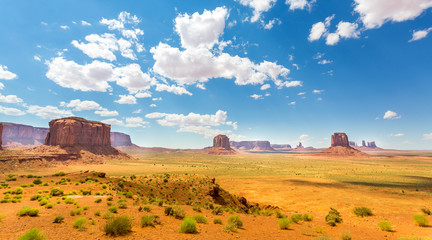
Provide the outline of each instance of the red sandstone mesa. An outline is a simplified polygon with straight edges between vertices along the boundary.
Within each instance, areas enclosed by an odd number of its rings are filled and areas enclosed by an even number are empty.
[[[111,140],[111,146],[115,147],[124,146],[130,146],[134,145],[132,144],[130,136],[126,134],[118,132],[111,132],[111,136],[110,134]]]
[[[1,145],[2,147],[2,139],[3,125],[4,124],[0,123],[0,149],[2,149]]]
[[[334,133],[331,138],[331,146],[334,147],[336,146],[349,147],[349,143],[347,135],[344,133]]]
[[[369,155],[355,149],[350,146],[349,145],[349,141],[347,135],[344,133],[334,133],[331,138],[331,146],[320,153],[322,155],[339,156],[343,157],[344,156],[360,156],[364,157]]]
[[[224,155],[235,154],[235,152],[232,148],[231,150],[229,139],[226,135],[217,135],[213,140],[213,147],[207,150],[209,154]]]
[[[49,131],[45,140],[45,145],[58,145],[62,147],[73,146],[84,146],[88,147],[97,146],[111,146],[110,137],[110,125],[99,122],[86,120],[86,119],[75,117],[68,117],[66,118],[58,119],[50,121],[49,125],[50,127]]]

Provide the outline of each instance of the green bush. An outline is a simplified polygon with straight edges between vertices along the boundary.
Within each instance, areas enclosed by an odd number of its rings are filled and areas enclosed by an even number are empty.
[[[303,221],[305,221],[309,222],[313,220],[313,215],[307,213],[303,215]]]
[[[40,209],[35,208],[31,208],[27,206],[24,207],[19,211],[17,215],[20,216],[29,216],[33,217],[38,216],[39,210]]]
[[[55,196],[62,196],[64,192],[65,191],[59,188],[53,188],[52,190],[51,188],[50,195]]]
[[[222,220],[220,219],[214,219],[213,222],[215,224],[222,224]]]
[[[379,228],[383,231],[392,231],[393,226],[392,225],[390,222],[386,221],[382,221],[378,223]]]
[[[345,230],[341,232],[341,239],[344,240],[351,240],[352,238],[351,232],[349,230]]]
[[[117,213],[118,211],[118,207],[114,205],[114,206],[109,207],[108,210],[113,213]]]
[[[371,216],[373,215],[372,211],[368,208],[364,207],[355,207],[353,211],[353,212],[355,215],[360,217]]]
[[[263,210],[259,213],[264,216],[272,216],[273,215],[273,211],[264,209],[265,210]]]
[[[278,218],[285,218],[288,216],[282,212],[278,210],[275,211],[275,216]]]
[[[243,222],[240,219],[238,215],[232,215],[234,216],[230,216],[227,221],[228,224],[234,224],[237,228],[241,228],[243,226]]]
[[[335,238],[328,236],[319,236],[321,237],[317,237],[312,240],[335,240]]]
[[[103,199],[99,198],[95,200],[95,203],[99,203],[103,201],[101,200]]]
[[[105,219],[110,219],[114,218],[114,214],[112,212],[108,211],[106,211],[103,215],[102,217]]]
[[[429,215],[431,215],[432,214],[430,209],[426,208],[422,208],[421,210],[424,214]]]
[[[59,172],[57,173],[56,173],[52,176],[63,176],[67,175],[63,172]]]
[[[77,218],[74,222],[72,226],[75,228],[77,228],[79,230],[83,230],[85,226],[85,224],[87,220],[87,218],[83,217],[79,218]]]
[[[144,211],[149,212],[151,211],[151,206],[147,205],[143,208]]]
[[[35,179],[34,181],[33,179],[33,184],[37,185],[42,184],[42,181],[39,179]]]
[[[73,204],[75,202],[72,198],[68,197],[64,199],[64,202],[67,204]]]
[[[194,215],[193,218],[197,223],[202,223],[207,224],[208,221],[207,220],[204,215],[200,214],[196,214],[198,215]]]
[[[122,215],[108,221],[105,225],[103,229],[106,235],[113,236],[118,236],[125,235],[130,232],[131,232],[132,228],[131,217],[128,215]]]
[[[336,223],[341,223],[343,221],[341,217],[339,212],[335,209],[331,208],[331,209],[328,214],[327,216],[326,214],[325,221],[331,226],[336,226]]]
[[[429,223],[429,221],[425,216],[421,215],[415,215],[414,214],[413,219],[415,222],[415,224],[421,227],[427,227]]]
[[[182,223],[179,229],[179,232],[184,233],[195,233],[196,231],[196,222],[193,218],[189,217],[185,217],[187,218],[184,218]]]
[[[118,208],[122,209],[126,209],[127,207],[127,203],[125,202],[119,202],[118,204]]]
[[[63,222],[64,218],[64,217],[60,215],[56,217],[55,218],[53,222],[54,223],[59,223]]]
[[[284,230],[288,230],[291,222],[290,219],[286,218],[282,218],[278,220],[278,224],[280,229]]]
[[[49,209],[53,208],[55,204],[51,202],[50,202],[46,204],[45,207],[45,208]]]
[[[165,208],[164,212],[166,216],[173,216],[178,219],[183,219],[185,216],[185,211],[179,206],[174,206],[172,207],[165,207]]]
[[[101,214],[100,215],[100,210],[98,210],[93,214],[96,216],[100,216]]]
[[[160,224],[159,220],[159,216],[155,215],[146,215],[141,218],[141,227],[155,227],[156,224]]]
[[[17,239],[20,240],[46,240],[45,234],[37,228],[33,228]]]
[[[232,232],[237,232],[237,228],[238,229],[235,224],[228,224],[226,225],[221,229],[225,232],[229,232],[227,233]]]
[[[221,206],[215,206],[212,211],[212,214],[217,215],[221,214],[222,212],[223,214],[223,207]]]
[[[303,219],[302,214],[294,214],[290,216],[290,219],[292,222],[297,224],[298,223]]]

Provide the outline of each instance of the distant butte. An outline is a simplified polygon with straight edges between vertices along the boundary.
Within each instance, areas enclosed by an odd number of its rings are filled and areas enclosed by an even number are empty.
[[[214,137],[213,142],[213,147],[207,150],[208,155],[209,154],[220,155],[231,155],[236,153],[230,146],[230,142],[228,137],[225,135],[218,135]]]
[[[351,147],[349,144],[348,136],[344,133],[334,133],[331,137],[331,146],[320,153],[321,155],[340,156],[368,156],[368,154],[362,152]]]

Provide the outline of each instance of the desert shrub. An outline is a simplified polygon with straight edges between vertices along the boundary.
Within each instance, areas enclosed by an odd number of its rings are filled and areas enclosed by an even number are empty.
[[[99,210],[98,210],[93,214],[96,216],[100,216],[101,215]]]
[[[108,211],[106,211],[103,215],[102,217],[105,219],[110,219],[114,218],[114,214],[112,212]]]
[[[160,224],[159,220],[159,216],[155,215],[146,215],[141,218],[141,227],[153,227],[158,224]]]
[[[275,216],[278,218],[285,218],[288,216],[282,212],[278,210],[276,211],[275,212]]]
[[[55,204],[51,202],[50,202],[46,204],[45,207],[45,208],[49,209],[53,208],[53,207]]]
[[[52,190],[51,188],[50,195],[55,196],[62,196],[64,192],[65,191],[59,188],[53,188]]]
[[[222,212],[223,214],[223,207],[218,205],[214,207],[212,211],[212,214],[217,215],[221,214]]]
[[[291,223],[290,219],[286,218],[282,218],[278,220],[278,224],[280,229],[285,230],[289,229],[290,223]]]
[[[171,215],[172,207],[168,206],[166,208],[165,206],[164,213],[166,216],[170,216]]]
[[[227,233],[232,232],[237,232],[238,229],[235,224],[228,224],[226,225],[221,229],[225,232],[229,232]]]
[[[169,216],[173,216],[178,219],[183,219],[185,216],[185,211],[179,206],[175,206],[171,207],[165,207],[165,215]]]
[[[23,192],[23,188],[22,187],[18,187],[11,193],[16,194],[22,194]]]
[[[429,221],[425,216],[421,215],[415,215],[414,214],[413,219],[416,225],[421,226],[419,227],[424,227],[428,226]]]
[[[95,200],[95,203],[101,203],[103,201],[101,200],[103,199],[99,198]]]
[[[113,197],[111,196],[107,198],[107,201],[113,201]]]
[[[360,217],[371,216],[373,215],[371,210],[369,208],[363,207],[355,207],[353,211],[353,212],[355,215]]]
[[[18,240],[46,240],[45,234],[37,228],[33,228],[25,233],[25,234],[18,238]]]
[[[303,219],[302,216],[302,214],[294,214],[290,216],[290,219],[292,222],[297,224],[298,223]]]
[[[17,215],[20,216],[29,216],[33,217],[38,216],[39,210],[40,209],[35,208],[31,208],[27,206],[24,207],[19,211]]]
[[[73,204],[74,202],[74,200],[72,198],[68,197],[64,199],[64,202],[67,204]]]
[[[382,221],[378,223],[379,228],[383,231],[392,231],[393,226],[392,225],[390,222],[386,221]]]
[[[259,213],[264,216],[272,216],[273,215],[273,211],[264,209],[265,210],[263,210]]]
[[[59,172],[57,173],[56,173],[52,176],[63,176],[67,175],[63,172]]]
[[[343,221],[341,217],[339,212],[336,209],[332,208],[331,209],[328,214],[327,216],[326,214],[325,221],[331,226],[336,226],[336,223],[341,223]]]
[[[84,205],[83,208],[84,212],[85,211],[89,209],[89,206],[88,205]]]
[[[127,203],[125,202],[119,202],[118,204],[118,208],[122,209],[126,209],[127,207]]]
[[[37,185],[42,184],[42,180],[38,179],[34,179],[36,180],[33,180],[33,184]]]
[[[335,238],[328,236],[320,236],[313,239],[314,240],[335,240]]]
[[[213,222],[215,224],[222,224],[222,220],[220,219],[214,219]]]
[[[49,201],[48,200],[47,198],[43,198],[40,202],[39,200],[39,205],[42,206],[46,205]]]
[[[431,215],[432,214],[430,209],[426,208],[422,208],[421,210],[424,214],[429,215]]]
[[[30,201],[34,201],[40,199],[42,197],[41,194],[37,194],[33,195],[30,199]]]
[[[326,232],[323,227],[319,226],[316,226],[314,229],[315,232],[321,234],[326,234]]]
[[[127,192],[126,195],[127,198],[132,198],[133,197],[133,193],[131,192]]]
[[[113,236],[118,236],[125,235],[130,232],[131,232],[132,229],[131,216],[127,215],[122,215],[108,221],[105,225],[103,229],[106,235]]]
[[[302,218],[303,218],[303,221],[305,221],[309,222],[313,220],[313,215],[307,213],[305,214],[304,214]]]
[[[74,221],[72,226],[75,228],[77,228],[79,230],[83,230],[85,226],[85,224],[87,220],[87,218],[83,217],[79,218],[78,218]]]
[[[114,205],[114,206],[109,207],[108,210],[113,213],[117,213],[118,211],[118,207]]]
[[[63,222],[64,218],[63,216],[59,215],[55,217],[53,223],[59,223]]]
[[[201,212],[201,209],[199,205],[197,205],[193,207],[193,211],[200,212]]]
[[[194,215],[193,218],[197,223],[202,223],[207,224],[207,220],[204,215],[200,214],[196,214],[198,215]]]
[[[243,226],[243,222],[240,219],[238,215],[232,215],[234,216],[230,216],[227,221],[229,225],[230,224],[234,224],[237,228],[241,228]]]
[[[193,218],[189,217],[185,217],[187,218],[184,218],[182,223],[179,229],[179,232],[184,233],[195,233],[196,231],[196,222]]]
[[[151,206],[147,205],[143,208],[144,211],[149,212],[151,211]]]
[[[341,232],[341,239],[344,240],[351,240],[352,238],[351,232],[349,230],[345,230]]]

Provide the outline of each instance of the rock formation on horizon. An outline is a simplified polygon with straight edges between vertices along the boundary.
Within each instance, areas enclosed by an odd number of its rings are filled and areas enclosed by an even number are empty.
[[[356,142],[354,141],[349,141],[349,145],[353,147],[357,146]]]
[[[368,156],[367,154],[360,151],[351,147],[349,143],[348,136],[344,133],[334,133],[331,137],[331,146],[320,153],[321,154],[333,156]]]
[[[269,141],[242,141],[238,142],[234,141],[231,141],[230,144],[233,148],[242,151],[274,151],[276,150],[272,148],[271,145]]]
[[[271,144],[271,146],[274,150],[279,151],[288,151],[292,150],[292,148],[290,144]]]
[[[126,146],[131,146],[133,145],[131,139],[129,135],[124,133],[118,132],[111,132],[110,136],[111,140],[111,146],[115,147]]]
[[[4,124],[0,123],[0,151],[2,148],[2,139],[3,125]]]
[[[208,149],[207,151],[209,154],[222,155],[226,155],[235,154],[235,151],[230,147],[230,143],[229,138],[225,135],[218,135],[214,137],[213,142],[213,147]]]
[[[57,119],[50,121],[49,126],[50,126],[49,131],[45,140],[45,145],[58,146],[62,147],[75,146],[84,146],[88,147],[97,146],[111,146],[110,135],[110,125],[99,122],[86,120],[87,119],[76,117],[66,117],[68,118]]]
[[[44,144],[45,139],[48,132],[48,128],[43,128],[35,127],[27,125],[19,124],[4,122],[3,125],[3,134],[2,138],[4,147],[8,148],[21,147],[33,147],[38,146]]]

